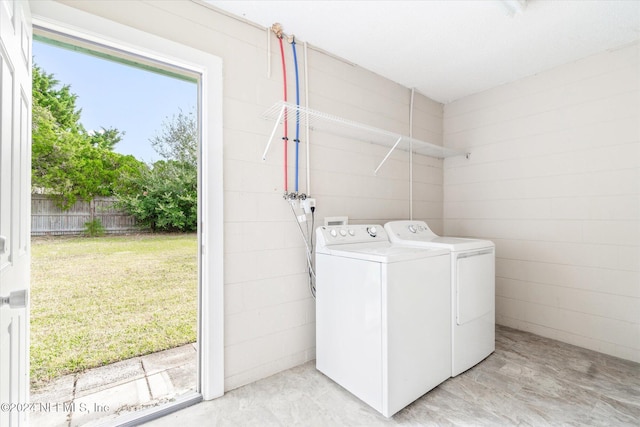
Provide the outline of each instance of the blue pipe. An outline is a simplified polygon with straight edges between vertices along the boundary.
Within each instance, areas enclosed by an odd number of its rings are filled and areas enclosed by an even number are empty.
[[[300,105],[299,87],[298,66],[296,48],[295,38],[292,38],[292,45],[294,61],[295,72],[296,92],[296,103],[297,107],[296,114],[296,123],[295,146],[295,192],[297,195],[299,187],[298,183],[299,173],[299,145],[300,113],[299,109]]]

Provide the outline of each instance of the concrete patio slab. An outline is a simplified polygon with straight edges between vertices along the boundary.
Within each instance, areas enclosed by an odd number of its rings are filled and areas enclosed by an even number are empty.
[[[32,402],[40,402],[44,403],[49,402],[64,402],[71,401],[74,396],[74,390],[76,374],[71,374],[60,377],[53,380],[46,385],[40,388],[32,390]]]
[[[64,406],[61,404],[57,406],[53,406],[50,410],[44,411],[35,411],[29,413],[29,425],[40,427],[51,427],[68,426],[68,412]]]
[[[113,415],[118,415],[122,413],[135,408],[140,405],[148,404],[151,401],[151,397],[146,379],[143,378],[121,384],[114,387],[107,388],[95,393],[89,394],[75,400],[73,410],[71,414],[71,426],[83,426],[94,420],[101,420],[101,423],[107,417]]]
[[[76,384],[75,395],[76,398],[84,395],[88,393],[92,393],[114,385],[145,377],[145,372],[141,363],[140,358],[136,357],[89,370],[79,374]]]
[[[148,385],[152,398],[157,398],[157,399],[165,397],[168,398],[175,396],[175,390],[172,383],[170,377],[166,371],[164,371],[149,376],[147,377]]]
[[[30,401],[49,406],[49,411],[34,412],[30,414],[30,425],[41,427],[61,427],[101,425],[125,413],[163,404],[178,396],[196,390],[197,378],[197,353],[193,344],[189,344],[180,347],[144,356],[134,358],[79,373],[58,378],[45,386],[32,392]]]
[[[177,394],[184,394],[185,392],[194,390],[197,382],[197,364],[195,358],[187,364],[175,367],[166,371],[168,374]]]
[[[191,343],[179,347],[143,356],[141,358],[144,369],[147,375],[151,375],[158,372],[164,371],[173,367],[186,365],[195,360],[196,354],[196,350]]]
[[[64,406],[64,403],[72,402],[74,395],[74,391],[75,375],[72,374],[57,378],[52,381],[45,386],[33,391],[31,397],[31,402],[47,405],[48,410],[43,410],[30,412],[29,417],[30,425],[41,427],[53,427],[67,425],[68,412]]]

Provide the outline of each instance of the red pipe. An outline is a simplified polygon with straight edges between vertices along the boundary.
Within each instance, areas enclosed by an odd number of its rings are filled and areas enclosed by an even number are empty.
[[[283,138],[284,144],[284,184],[285,198],[288,194],[288,116],[287,108],[285,105],[284,116],[284,134]],[[282,37],[278,37],[281,55],[283,75],[284,102],[287,103],[287,90],[286,69],[284,51]]]

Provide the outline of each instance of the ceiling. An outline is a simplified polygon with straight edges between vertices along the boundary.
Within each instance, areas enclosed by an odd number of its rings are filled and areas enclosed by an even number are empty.
[[[516,0],[344,1],[272,1],[204,0],[209,4],[267,28],[277,22],[281,23],[285,33],[295,35],[297,40],[306,42],[417,91],[439,102],[446,103],[476,93],[609,49],[613,49],[640,39],[640,0]]]

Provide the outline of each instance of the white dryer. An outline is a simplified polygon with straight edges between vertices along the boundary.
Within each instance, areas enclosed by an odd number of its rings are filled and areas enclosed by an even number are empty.
[[[391,244],[382,225],[320,226],[316,231],[316,363],[317,369],[388,418],[451,376],[450,302],[450,258],[448,250],[434,249],[429,251]]]
[[[391,242],[425,248],[444,248],[451,251],[451,286],[452,318],[450,323],[452,332],[452,369],[451,376],[454,377],[479,363],[495,350],[495,246],[493,242],[486,240],[449,237],[439,237],[422,221],[392,221],[384,225]]]

